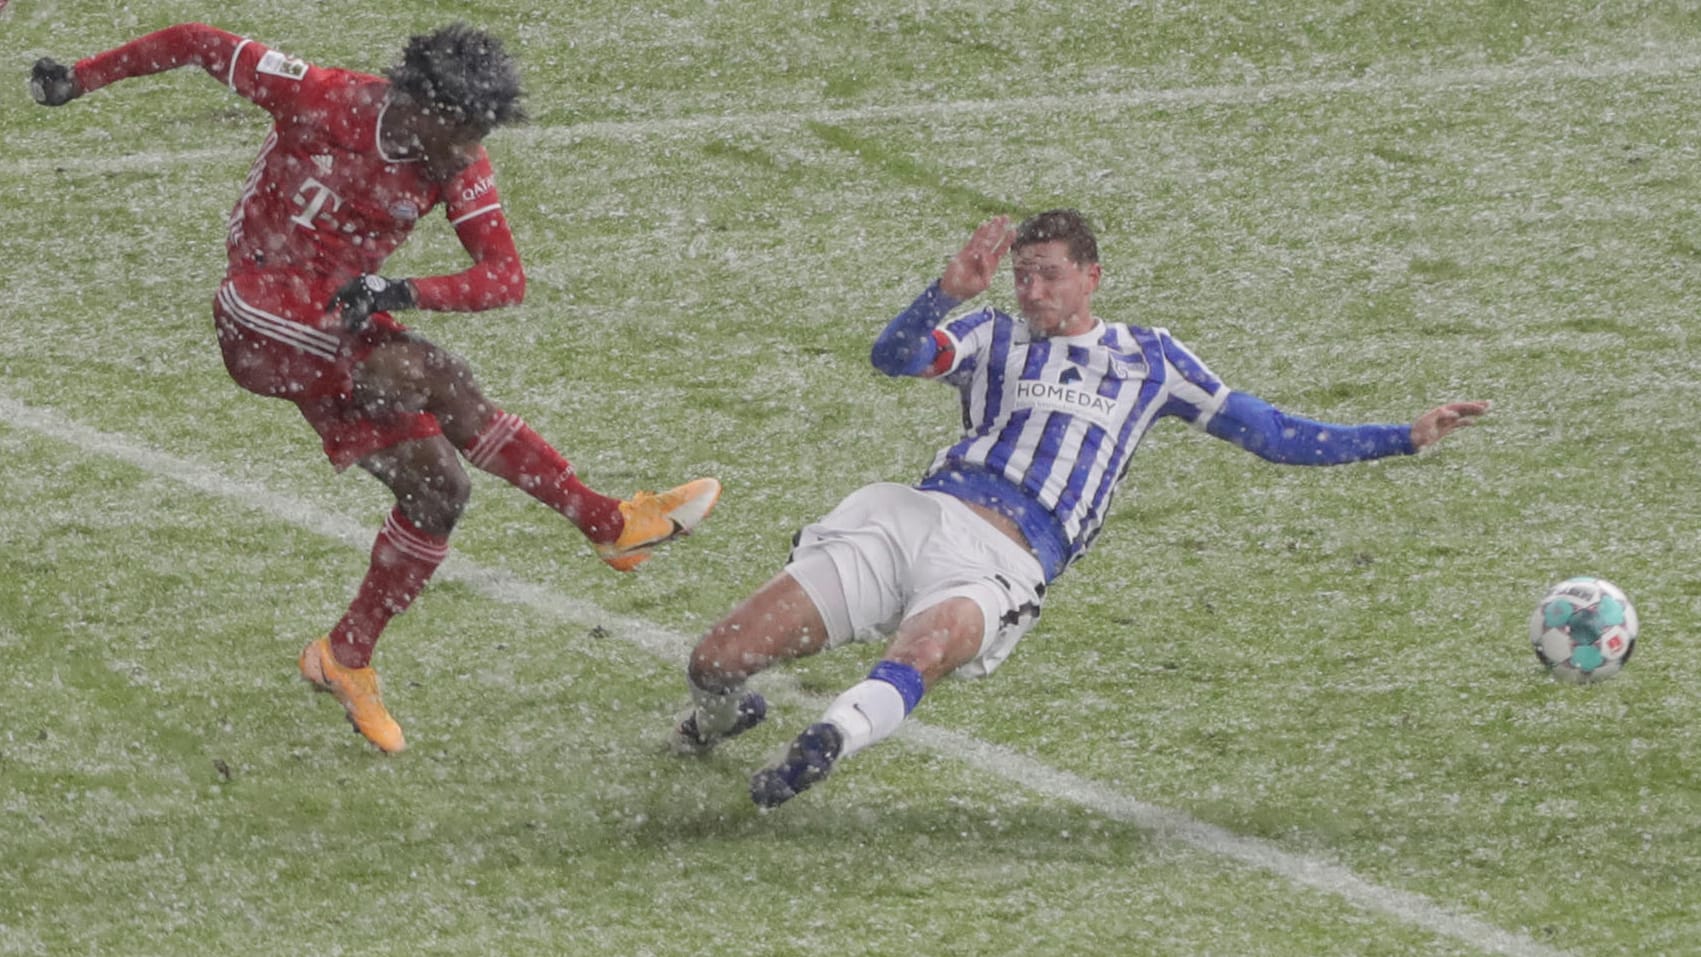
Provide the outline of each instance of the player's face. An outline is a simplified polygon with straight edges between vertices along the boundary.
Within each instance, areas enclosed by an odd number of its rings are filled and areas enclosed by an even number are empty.
[[[1099,282],[1100,268],[1098,263],[1079,264],[1070,259],[1066,242],[1049,241],[1024,246],[1014,252],[1012,259],[1015,290],[1020,310],[1032,333],[1038,336],[1066,336],[1084,333],[1092,327],[1091,297]]]

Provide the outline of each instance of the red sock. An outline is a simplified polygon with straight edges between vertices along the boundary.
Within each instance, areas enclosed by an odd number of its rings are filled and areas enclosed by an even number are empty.
[[[618,508],[619,500],[599,494],[580,482],[568,461],[516,415],[498,411],[462,451],[469,462],[478,468],[502,478],[549,506],[570,520],[593,542],[604,543],[616,540],[623,529],[624,519]]]
[[[368,571],[346,613],[330,634],[330,644],[336,660],[345,667],[364,667],[369,664],[374,646],[390,620],[407,609],[448,554],[448,539],[422,532],[403,516],[399,507],[391,512],[373,545]]]

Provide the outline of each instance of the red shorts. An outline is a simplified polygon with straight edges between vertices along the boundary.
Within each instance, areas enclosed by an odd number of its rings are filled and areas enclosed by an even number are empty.
[[[385,313],[375,313],[367,327],[358,333],[346,332],[339,317],[323,308],[336,291],[338,283],[282,269],[230,272],[219,288],[213,308],[216,332],[228,373],[241,387],[258,394],[292,401],[320,436],[326,456],[339,471],[373,453],[405,441],[441,435],[437,419],[427,412],[375,412],[354,402],[352,369],[379,345],[407,334],[404,326]]]

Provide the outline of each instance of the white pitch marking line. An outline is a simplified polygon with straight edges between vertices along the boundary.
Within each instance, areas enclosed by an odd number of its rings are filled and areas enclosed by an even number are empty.
[[[1388,916],[1430,933],[1454,939],[1485,952],[1520,957],[1566,957],[1528,937],[1449,910],[1422,895],[1376,885],[1337,864],[1284,851],[1273,844],[1202,822],[1181,812],[1146,803],[1115,789],[968,735],[911,720],[899,732],[906,741],[1042,795],[1071,802],[1110,819],[1132,824],[1159,840],[1176,842],[1274,874],[1299,886],[1337,895],[1364,910]],[[126,436],[102,432],[68,419],[53,410],[27,405],[0,394],[0,421],[93,454],[121,461],[147,473],[232,502],[364,552],[370,547],[373,528],[254,483],[234,480],[206,466],[151,449]],[[615,615],[591,603],[573,599],[552,588],[525,581],[508,572],[452,557],[439,571],[439,577],[463,582],[491,599],[530,608],[569,620],[610,623],[613,633],[661,659],[682,665],[691,639],[640,619]]]
[[[1406,91],[1423,92],[1635,77],[1687,76],[1701,70],[1701,52],[1683,46],[1666,52],[1654,47],[1635,59],[1594,62],[1556,61],[1454,69],[1422,74],[1380,74],[1371,72],[1359,77],[1259,82],[990,99],[946,101],[933,100],[892,105],[837,108],[827,104],[748,114],[715,113],[671,118],[595,121],[554,126],[532,125],[498,132],[498,143],[521,146],[570,144],[585,139],[640,140],[659,135],[789,131],[810,122],[839,123],[1088,112],[1145,107],[1185,108],[1199,106],[1252,104],[1292,98],[1347,95],[1378,95]],[[133,152],[121,157],[92,155],[11,157],[0,173],[35,174],[57,170],[81,172],[129,172],[252,157],[252,146],[161,152]]]

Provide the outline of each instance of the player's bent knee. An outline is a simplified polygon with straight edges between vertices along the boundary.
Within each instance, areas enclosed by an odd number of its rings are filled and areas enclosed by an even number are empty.
[[[443,510],[452,520],[457,519],[463,514],[471,496],[471,481],[466,471],[457,465],[434,479]]]

